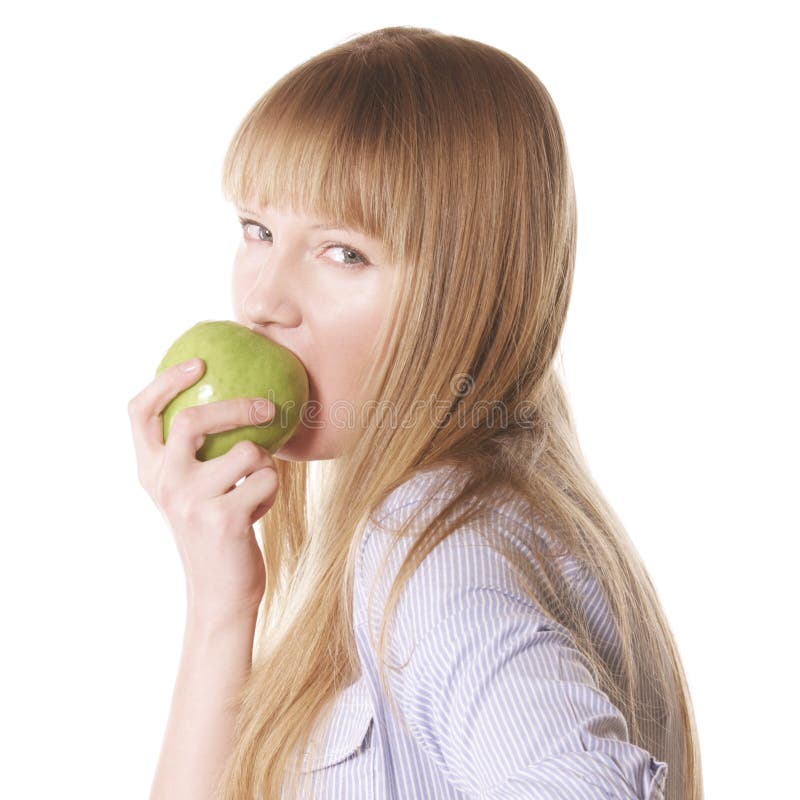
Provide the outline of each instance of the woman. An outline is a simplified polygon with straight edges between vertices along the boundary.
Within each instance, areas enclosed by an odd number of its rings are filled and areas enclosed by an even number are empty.
[[[571,290],[577,233],[574,189],[562,126],[550,95],[532,72],[514,57],[482,43],[423,29],[396,26],[357,37],[313,58],[285,75],[249,111],[230,144],[224,165],[224,191],[236,207],[244,235],[232,270],[235,319],[294,351],[309,371],[312,413],[275,457],[246,442],[204,464],[193,457],[208,432],[251,423],[254,398],[208,404],[177,415],[167,444],[161,439],[159,414],[169,400],[203,373],[166,370],[130,402],[141,481],[171,524],[187,573],[188,610],[183,656],[151,798],[497,798],[702,798],[701,766],[690,696],[672,633],[639,554],[595,483],[582,456],[555,362]],[[322,481],[312,499],[309,465],[318,461]],[[251,525],[259,522],[263,556]]]

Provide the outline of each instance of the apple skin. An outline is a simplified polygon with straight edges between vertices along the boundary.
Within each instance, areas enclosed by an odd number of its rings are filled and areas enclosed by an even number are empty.
[[[175,396],[162,412],[163,439],[166,443],[175,415],[182,408],[241,397],[254,398],[265,397],[274,403],[275,413],[270,421],[207,434],[203,444],[196,454],[198,460],[205,461],[227,453],[238,441],[249,440],[275,454],[291,437],[299,424],[303,407],[309,396],[308,376],[300,360],[288,349],[236,322],[227,320],[207,320],[198,323],[183,333],[168,349],[156,371],[156,376],[166,368],[196,357],[202,358],[206,369],[196,382]]]

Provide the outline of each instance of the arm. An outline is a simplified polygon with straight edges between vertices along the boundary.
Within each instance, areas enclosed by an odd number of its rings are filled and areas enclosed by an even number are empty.
[[[551,622],[522,593],[510,566],[473,531],[462,527],[438,545],[422,562],[401,594],[396,610],[397,622],[387,639],[388,662],[407,664],[399,673],[388,671],[389,688],[409,734],[457,791],[488,800],[566,800],[579,797],[607,797],[616,800],[661,800],[668,766],[628,741],[625,718],[596,685],[589,668],[565,627]],[[373,581],[377,580],[369,621],[376,633],[389,588],[412,542],[404,538],[391,554],[383,577],[378,570],[391,542],[391,534],[369,525],[365,530],[358,580],[362,597],[367,599]],[[513,529],[498,516],[495,523],[510,535]],[[376,659],[374,641],[369,657]]]
[[[250,441],[240,441],[222,455],[201,462],[195,457],[207,434],[265,421],[256,412],[263,410],[263,398],[236,398],[186,407],[177,412],[167,437],[161,416],[171,400],[197,380],[202,371],[190,366],[205,366],[201,358],[164,369],[128,403],[140,482],[171,527],[186,576],[187,614],[180,666],[160,758],[151,789],[151,800],[208,800],[215,795],[219,778],[232,749],[237,712],[236,701],[251,668],[256,621],[266,582],[265,559],[256,540],[253,525],[275,503],[279,479],[270,452]],[[267,419],[276,411],[269,400]]]
[[[235,716],[233,701],[250,670],[257,612],[226,623],[215,623],[191,614],[187,616],[180,665],[173,695],[169,718],[160,756],[149,800],[212,800],[224,764],[232,748]]]

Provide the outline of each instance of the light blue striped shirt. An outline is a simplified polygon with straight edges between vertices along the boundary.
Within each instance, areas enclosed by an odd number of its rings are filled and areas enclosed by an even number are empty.
[[[376,580],[369,623],[376,638],[389,589],[413,540],[404,537],[392,551],[383,576],[378,573],[387,552],[393,535],[370,523],[364,528],[354,590],[354,628],[363,674],[336,698],[330,718],[316,736],[323,746],[312,760],[306,752],[303,771],[312,773],[315,800],[353,799],[390,800],[477,798],[488,800],[666,800],[667,763],[629,742],[624,717],[597,686],[564,627],[552,625],[522,593],[510,565],[475,532],[486,520],[462,527],[438,544],[419,566],[401,595],[386,639],[390,664],[406,664],[401,671],[387,670],[390,692],[401,710],[402,721],[389,704],[378,677],[375,643],[368,634],[367,601],[370,588]],[[374,515],[392,531],[408,518],[443,474],[455,476],[448,466],[420,472],[389,495]],[[590,606],[594,627],[613,643],[613,630],[584,572],[570,559],[562,567]],[[497,503],[491,516],[500,530],[513,534],[515,525],[531,526],[514,515],[514,503]],[[440,490],[419,521],[430,521],[448,490]]]

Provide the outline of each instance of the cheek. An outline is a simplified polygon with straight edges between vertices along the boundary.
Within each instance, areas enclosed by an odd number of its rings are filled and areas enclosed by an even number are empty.
[[[237,321],[243,322],[242,317],[243,313],[242,306],[246,292],[246,288],[248,284],[246,270],[242,264],[238,254],[231,272],[230,289],[232,305]]]
[[[370,366],[375,357],[375,347],[377,335],[382,319],[369,317],[359,317],[357,323],[353,321],[344,323],[329,331],[330,335],[322,349],[324,376],[322,389],[327,403],[338,399],[354,401],[360,397],[364,388],[360,382],[361,373]]]
[[[320,351],[322,373],[319,388],[325,403],[329,405],[337,401],[351,400],[354,394],[353,390],[357,372],[363,361],[358,337],[353,335],[352,330],[340,330],[331,331]]]

